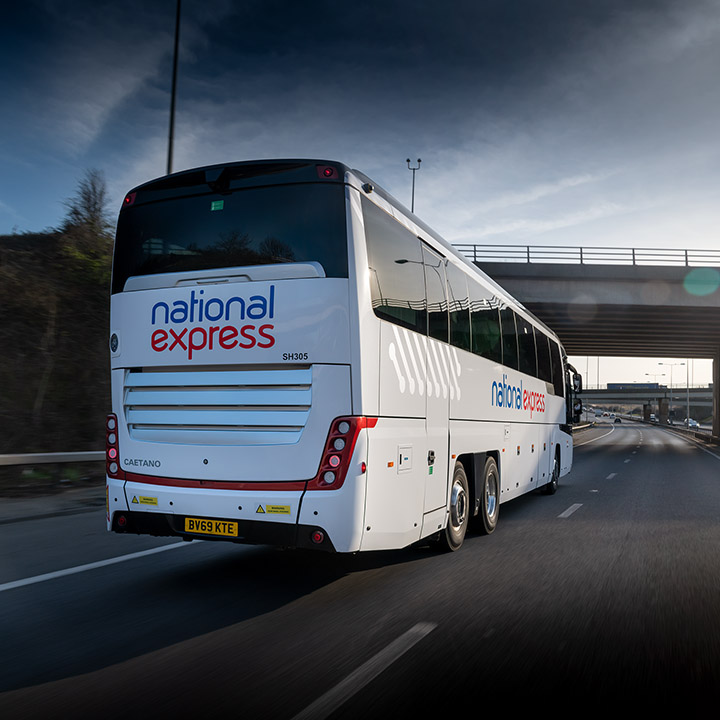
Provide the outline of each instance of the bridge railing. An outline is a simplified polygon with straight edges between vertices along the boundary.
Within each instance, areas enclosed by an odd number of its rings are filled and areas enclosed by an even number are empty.
[[[703,267],[720,266],[720,250],[663,249],[607,247],[543,246],[504,245],[484,244],[467,244],[459,243],[453,245],[457,250],[475,262],[507,262],[530,263],[579,264],[602,264]]]

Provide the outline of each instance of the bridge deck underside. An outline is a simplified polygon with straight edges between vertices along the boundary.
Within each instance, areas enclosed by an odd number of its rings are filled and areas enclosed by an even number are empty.
[[[581,305],[526,301],[523,305],[557,333],[569,355],[705,358],[712,359],[720,347],[720,309],[659,306],[648,307],[617,305]]]

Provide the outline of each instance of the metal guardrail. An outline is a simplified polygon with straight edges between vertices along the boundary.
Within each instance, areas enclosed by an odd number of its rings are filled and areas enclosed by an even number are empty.
[[[538,246],[467,244],[458,243],[453,245],[457,250],[474,262],[550,263],[559,264],[600,264],[697,267],[720,266],[720,250],[663,249],[635,248],[552,246]]]
[[[10,454],[0,455],[0,466],[8,466],[46,464],[76,463],[102,461],[105,459],[105,451],[90,451],[88,452],[70,452],[48,453],[20,454]]]

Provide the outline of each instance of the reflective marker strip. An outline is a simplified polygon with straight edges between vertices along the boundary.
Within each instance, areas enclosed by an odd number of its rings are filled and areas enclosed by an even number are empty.
[[[438,626],[433,623],[418,623],[413,627],[349,675],[337,685],[294,717],[293,720],[323,720],[329,716],[350,698],[381,673],[395,661]]]
[[[573,504],[565,511],[558,516],[558,518],[568,518],[583,505],[581,504]]]
[[[126,555],[108,559],[49,573],[6,583],[0,585],[0,592],[16,588],[91,570],[134,559],[161,552],[182,547],[189,547],[191,543],[183,542],[179,542]]]

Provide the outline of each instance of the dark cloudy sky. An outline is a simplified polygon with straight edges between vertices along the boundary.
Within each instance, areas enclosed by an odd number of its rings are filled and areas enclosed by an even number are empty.
[[[404,159],[422,157],[416,192],[416,212],[450,241],[548,245],[720,248],[720,2],[714,0],[494,0],[397,1],[183,0],[174,169],[224,161],[272,157],[315,157],[339,160],[363,171],[409,206],[411,176]],[[63,204],[87,167],[104,171],[115,209],[127,188],[165,173],[175,0],[74,0],[25,0],[5,5],[0,31],[0,233],[57,226],[63,215]]]

